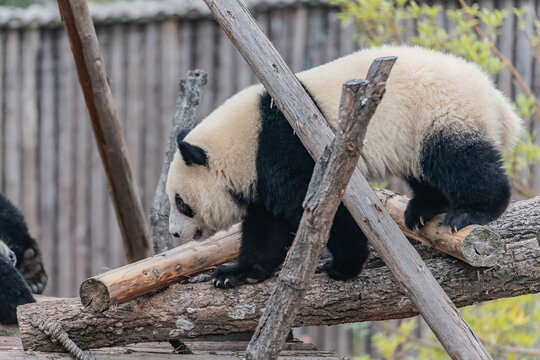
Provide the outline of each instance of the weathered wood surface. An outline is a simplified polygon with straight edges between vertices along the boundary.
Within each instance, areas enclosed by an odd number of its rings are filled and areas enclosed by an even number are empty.
[[[94,26],[85,1],[81,0],[60,0],[58,3],[66,31],[68,35],[77,70],[91,120],[97,145],[109,184],[110,193],[114,203],[117,217],[122,232],[127,259],[134,261],[147,257],[149,253],[149,247],[150,235],[142,207],[136,191],[136,185],[128,159],[126,150],[105,70]]]
[[[94,285],[87,287],[86,281],[80,286],[79,295],[86,299],[94,299],[97,301],[82,300],[83,304],[90,303],[89,310],[98,312],[106,310],[110,306],[142,294],[150,290],[156,290],[169,284],[214,265],[220,264],[236,258],[241,238],[241,228],[237,225],[226,231],[219,233],[212,237],[211,242],[221,249],[217,257],[204,257],[206,242],[194,242],[165,253],[124,266],[90,278]],[[426,253],[431,250],[431,256],[436,256],[438,252],[433,252],[433,248],[445,250],[454,257],[461,258],[466,252],[469,259],[468,263],[473,265],[484,264],[497,264],[504,254],[505,250],[504,242],[495,232],[484,226],[469,226],[456,233],[452,233],[446,228],[439,226],[437,222],[442,215],[438,216],[418,231],[411,231],[404,225],[403,212],[410,198],[389,191],[376,189],[376,194],[404,233],[410,238],[430,246],[430,250],[426,249],[418,249]],[[151,275],[160,282],[140,281],[139,276]],[[167,227],[162,225],[165,235],[169,234]],[[197,253],[197,260],[189,259]],[[200,261],[201,256],[206,259],[205,263]],[[122,279],[122,286],[115,281]],[[187,267],[179,265],[191,264]]]
[[[167,342],[139,344],[133,344],[121,347],[93,350],[88,352],[97,360],[136,359],[145,359],[149,360],[156,359],[201,360],[241,360],[248,341],[185,341],[192,353],[188,355],[175,354],[171,345]],[[0,336],[0,360],[12,360],[43,359],[66,360],[74,358],[65,353],[23,352],[20,338],[13,336]],[[285,360],[345,360],[331,351],[318,351],[314,345],[297,342],[286,343],[278,359]]]
[[[59,322],[73,340],[83,348],[93,348],[105,346],[116,346],[134,342],[163,341],[170,338],[221,335],[251,331],[255,328],[275,283],[275,278],[259,284],[248,285],[230,289],[214,289],[210,282],[175,284],[163,291],[153,295],[146,295],[100,314],[93,314],[85,310],[78,299],[68,299],[24,305],[18,308],[18,319],[23,343],[26,349],[45,351],[58,351],[57,347],[29,323],[34,315],[42,315]],[[504,215],[490,225],[490,229],[499,233],[508,250],[497,267],[477,269],[449,256],[432,256],[429,252],[424,253],[427,266],[426,271],[431,271],[448,295],[457,306],[464,306],[487,300],[540,292],[540,247],[538,243],[538,236],[540,229],[540,196],[533,199],[513,203]],[[386,266],[378,259],[372,258],[359,277],[351,281],[341,282],[332,280],[322,273],[316,274],[301,306],[294,326],[327,325],[350,322],[395,319],[417,315],[418,311],[399,286],[398,282]],[[201,276],[202,279],[209,280],[209,275]]]
[[[280,348],[285,341],[305,293],[310,284],[322,251],[328,240],[334,217],[350,178],[359,160],[368,125],[385,91],[385,85],[391,69],[396,61],[396,57],[376,59],[370,67],[366,80],[351,80],[343,84],[339,113],[339,121],[335,139],[317,161],[303,205],[304,211],[292,246],[288,253],[274,288],[252,338],[246,350],[246,359],[276,359]]]
[[[489,354],[439,285],[418,254],[404,236],[371,189],[368,183],[358,168],[354,172],[344,196],[344,203],[377,252],[392,271],[402,288],[417,308],[447,352],[453,359],[491,359]],[[316,160],[326,147],[335,136],[324,118],[302,86],[277,52],[272,44],[261,30],[247,9],[237,0],[225,0],[219,1],[205,0],[213,15],[257,75],[289,122],[311,156]]]
[[[159,253],[169,250],[178,245],[174,243],[173,237],[168,230],[168,218],[170,210],[170,204],[166,192],[166,182],[169,168],[177,148],[176,135],[184,128],[192,128],[196,122],[196,115],[202,94],[203,88],[207,81],[207,74],[201,70],[190,70],[185,80],[181,80],[178,85],[178,93],[175,108],[175,112],[172,121],[172,126],[169,130],[169,138],[163,162],[157,187],[155,192],[153,205],[150,211],[150,215],[149,219],[151,228],[154,252]]]
[[[505,250],[504,243],[500,237],[486,226],[472,225],[466,227],[454,233],[448,228],[440,225],[445,215],[439,214],[429,221],[421,228],[417,230],[410,230],[405,224],[404,217],[404,213],[410,198],[409,197],[400,195],[388,190],[386,189],[374,190],[378,197],[406,237],[423,243],[433,248],[457,258],[473,266],[480,267],[496,266],[504,254]]]
[[[27,153],[6,148],[6,132],[0,132],[0,182],[0,190],[12,200],[22,192],[22,202],[16,203],[25,215],[33,235],[39,240],[46,259],[53,259],[54,254],[66,254],[59,244],[71,243],[71,262],[50,260],[44,264],[50,277],[47,294],[76,296],[80,282],[103,271],[103,267],[115,268],[126,264],[121,235],[114,217],[98,155],[96,172],[90,170],[89,160],[96,151],[81,90],[76,87],[68,100],[60,95],[62,80],[74,67],[64,68],[60,63],[66,49],[68,58],[72,56],[66,44],[68,40],[62,27],[45,25],[35,22],[25,27],[19,23],[9,25],[20,27],[19,52],[8,52],[17,59],[7,62],[6,42],[10,28],[0,28],[0,81],[0,129],[7,129],[20,122],[20,118],[7,117],[5,112],[8,98],[21,107],[23,116],[27,110],[30,120],[36,112],[37,134],[29,138],[23,135],[22,146],[29,145]],[[145,121],[160,127],[157,142],[163,147],[153,154],[153,161],[161,165],[175,102],[177,80],[191,68],[200,68],[203,64],[193,48],[201,33],[199,15],[190,13],[168,16],[165,12],[156,18],[144,12],[144,18],[125,21],[108,17],[106,21],[94,21],[127,146],[130,160],[140,193],[154,193],[159,175],[144,183],[144,168],[137,163],[143,156],[149,134],[142,132],[140,124]],[[351,52],[358,46],[352,41],[352,26],[342,28],[334,7],[311,0],[308,7],[295,3],[281,2],[256,9],[267,19],[268,26],[264,29],[294,71],[299,71],[309,64],[315,66]],[[212,86],[216,85],[216,94],[210,108],[218,107],[220,101],[255,81],[247,64],[234,48],[234,68],[227,67],[218,53],[224,36],[218,31],[220,45],[207,49],[199,55],[214,60],[212,71],[208,68]],[[161,36],[156,48],[160,55],[152,59],[161,79],[158,91],[161,95],[160,107],[145,97],[146,77],[143,70],[150,58],[144,52],[147,31],[151,31],[148,22],[159,24]],[[59,166],[59,127],[67,122],[74,122],[76,157],[72,176],[64,173],[69,167]],[[75,214],[76,222],[67,232],[59,230],[60,215],[59,182],[68,177],[73,183],[67,190],[72,191],[70,209]],[[507,58],[521,57],[515,46],[516,38],[521,37],[513,16],[507,16],[497,44]],[[510,97],[515,91],[507,69],[496,75],[497,84]],[[5,86],[8,75],[20,74],[23,94]],[[539,94],[540,82],[538,65],[534,61],[533,79],[524,78]],[[60,110],[60,104],[65,101],[76,105],[75,117]],[[495,2],[497,7],[521,6],[522,2],[507,0]],[[311,58],[316,52],[307,47],[321,46],[321,57]],[[26,162],[34,153],[31,146],[35,146],[36,161],[33,165]],[[454,2],[442,2],[444,8],[457,7]],[[310,17],[323,16],[322,21],[311,22]],[[153,206],[151,202],[142,204],[146,212]],[[97,193],[103,198],[91,205]],[[107,205],[106,211],[98,207],[100,202]],[[143,120],[143,114],[151,114],[151,119]],[[198,118],[207,116],[203,111],[199,111]],[[19,177],[23,182],[14,182],[12,177]],[[101,233],[107,241],[98,240]],[[33,187],[38,193],[25,190]],[[36,33],[39,41],[31,40]],[[70,280],[60,284],[60,278]],[[408,27],[406,34],[414,34]],[[540,190],[539,180],[536,189]]]
[[[104,273],[86,280],[80,285],[80,295],[81,303],[89,310],[95,312],[101,312],[112,306],[145,293],[165,287],[174,282],[185,278],[191,275],[216,266],[222,263],[234,260],[237,256],[240,244],[240,231],[238,226],[234,226],[226,235],[219,233],[207,240],[199,242],[193,241],[168,251]]]

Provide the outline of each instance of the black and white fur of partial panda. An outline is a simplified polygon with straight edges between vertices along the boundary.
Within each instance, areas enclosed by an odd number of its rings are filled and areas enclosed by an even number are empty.
[[[368,179],[380,179],[390,175],[404,177],[414,193],[405,213],[406,225],[411,228],[422,225],[436,214],[446,212],[443,224],[453,229],[459,229],[470,224],[483,224],[494,220],[505,210],[510,198],[509,182],[502,168],[501,150],[511,147],[521,128],[520,119],[514,114],[508,101],[494,86],[488,76],[475,65],[457,57],[416,47],[388,46],[364,50],[301,73],[296,74],[335,131],[342,84],[348,80],[365,76],[374,58],[385,56],[399,56],[387,82],[385,95],[369,125],[359,167]],[[214,111],[190,132],[182,130],[177,139],[179,148],[170,167],[167,184],[167,192],[171,205],[169,224],[171,234],[186,240],[204,238],[242,220],[242,241],[237,263],[219,266],[212,276],[214,286],[227,287],[267,279],[283,260],[290,245],[302,214],[302,203],[315,164],[262,85],[256,85],[239,92]],[[342,204],[336,215],[327,246],[334,258],[326,267],[328,274],[334,279],[347,279],[358,275],[368,255],[366,238]]]
[[[0,323],[7,324],[16,322],[16,306],[24,304],[34,302],[33,293],[41,293],[44,289],[48,279],[41,262],[41,253],[36,242],[29,234],[25,220],[19,211],[4,195],[0,194],[0,311]]]

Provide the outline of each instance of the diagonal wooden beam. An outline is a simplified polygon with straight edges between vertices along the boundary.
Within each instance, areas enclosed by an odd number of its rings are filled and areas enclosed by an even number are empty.
[[[101,54],[95,29],[85,0],[59,0],[58,4],[66,32],[68,36],[80,83],[88,110],[95,139],[108,182],[109,193],[112,199],[122,236],[127,259],[131,262],[145,258],[149,255],[150,234],[145,215],[136,190],[136,185],[127,154],[126,146],[122,134]]]
[[[352,176],[344,197],[344,203],[373,246],[397,279],[403,290],[415,305],[448,353],[454,359],[491,359],[489,354],[439,285],[422,260],[392,219],[357,167]],[[322,115],[244,5],[239,0],[204,0],[218,22],[269,92],[276,104],[283,113],[312,157],[316,160],[335,136]]]

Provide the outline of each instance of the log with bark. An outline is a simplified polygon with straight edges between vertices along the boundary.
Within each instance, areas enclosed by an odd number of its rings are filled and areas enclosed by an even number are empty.
[[[31,325],[32,318],[41,315],[59,322],[73,340],[83,349],[148,341],[164,341],[170,338],[179,338],[230,334],[254,330],[275,283],[275,277],[260,284],[247,285],[231,289],[214,289],[210,282],[175,284],[156,294],[143,296],[99,314],[90,313],[81,305],[79,299],[69,299],[24,305],[18,308],[18,319],[24,348],[28,350],[53,351],[61,350],[57,344],[52,344],[47,336]],[[461,307],[483,301],[540,292],[540,248],[538,241],[540,226],[540,196],[532,199],[513,203],[502,217],[487,227],[500,235],[508,250],[497,266],[489,268],[475,268],[452,257],[422,253],[427,266],[456,305]],[[413,316],[419,313],[387,267],[379,259],[373,258],[367,264],[361,275],[352,281],[342,282],[332,280],[324,273],[316,274],[303,302],[295,322],[295,326],[326,325],[350,322],[393,319]]]
[[[156,290],[209,268],[236,258],[241,238],[240,226],[236,225],[227,231],[220,233],[205,241],[189,243],[157,255],[87,279],[80,286],[80,300],[90,311],[101,312],[114,305],[151,291]],[[440,225],[438,220],[441,215],[429,222],[419,231],[411,231],[404,225],[403,212],[410,198],[385,190],[376,190],[377,195],[400,228],[409,238],[433,247],[465,261],[474,266],[494,266],[501,260],[505,250],[504,243],[497,234],[485,226],[471,225],[454,234]],[[420,249],[426,253],[430,250]],[[163,231],[169,231],[165,227]]]

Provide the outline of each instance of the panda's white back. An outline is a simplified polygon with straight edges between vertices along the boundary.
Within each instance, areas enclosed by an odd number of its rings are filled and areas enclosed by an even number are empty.
[[[513,112],[507,100],[490,79],[479,67],[458,57],[417,47],[405,46],[385,46],[364,50],[297,74],[312,96],[332,127],[336,127],[342,84],[347,80],[365,77],[370,66],[375,58],[386,56],[398,56],[387,83],[385,95],[369,125],[366,136],[367,141],[359,164],[365,176],[371,179],[379,179],[388,175],[405,176],[419,176],[420,171],[418,159],[422,139],[437,129],[459,132],[468,128],[477,130],[481,136],[501,149],[512,145],[521,128],[521,121]],[[208,150],[214,155],[210,160],[219,168],[237,169],[227,180],[236,183],[248,183],[256,178],[254,159],[260,122],[258,100],[264,88],[259,84],[247,88],[236,94],[215,110],[187,136],[186,140]]]
[[[387,175],[419,175],[418,153],[423,138],[438,129],[460,132],[467,128],[475,129],[487,140],[502,149],[512,146],[521,128],[521,121],[513,112],[507,100],[490,79],[478,66],[453,55],[445,54],[418,47],[404,46],[385,46],[383,47],[366,49],[298,74],[299,78],[309,91],[331,125],[336,126],[342,84],[348,80],[365,77],[370,66],[375,58],[386,56],[398,56],[387,82],[385,95],[368,127],[363,155],[360,165],[365,175],[371,178],[381,178]]]

